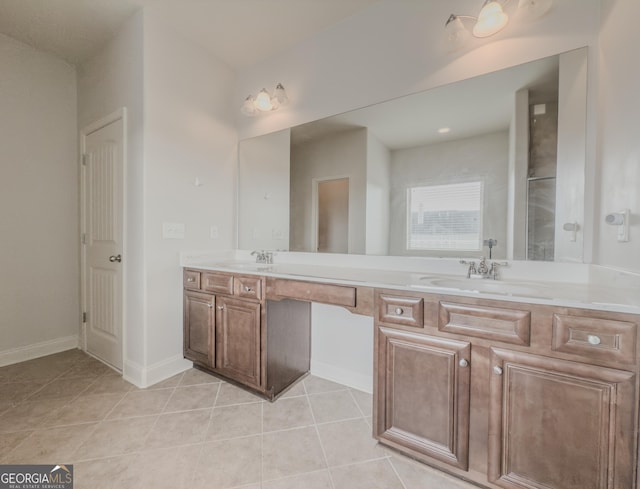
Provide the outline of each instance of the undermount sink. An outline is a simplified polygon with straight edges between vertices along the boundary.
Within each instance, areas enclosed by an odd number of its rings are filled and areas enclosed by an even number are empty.
[[[510,295],[529,296],[540,297],[540,288],[532,285],[527,285],[493,280],[475,279],[441,278],[431,279],[433,278],[427,278],[423,286],[447,288],[461,290]]]
[[[272,264],[268,264],[249,262],[227,262],[223,263],[219,263],[218,266],[225,268],[230,268],[243,270],[258,271],[270,271],[274,268]]]

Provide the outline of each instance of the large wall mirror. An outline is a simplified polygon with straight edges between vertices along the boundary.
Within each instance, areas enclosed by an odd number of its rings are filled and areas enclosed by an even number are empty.
[[[584,184],[586,143],[587,48],[583,48],[269,134],[240,141],[239,150],[238,248],[406,256],[463,257],[467,256],[552,261],[583,261]]]

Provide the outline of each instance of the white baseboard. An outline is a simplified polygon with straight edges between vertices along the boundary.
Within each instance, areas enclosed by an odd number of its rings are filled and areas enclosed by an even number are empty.
[[[140,388],[146,388],[187,370],[193,366],[192,362],[185,359],[180,354],[170,358],[154,364],[146,368],[132,361],[125,361],[124,364],[123,378]]]
[[[0,367],[53,354],[58,353],[79,347],[79,335],[73,335],[65,337],[6,350],[0,352]]]
[[[311,374],[318,377],[345,385],[349,387],[369,393],[373,393],[373,377],[365,374],[344,369],[328,364],[311,360],[310,369]]]

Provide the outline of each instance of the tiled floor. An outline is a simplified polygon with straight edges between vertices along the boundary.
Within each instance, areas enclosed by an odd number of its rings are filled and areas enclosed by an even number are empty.
[[[371,395],[314,377],[307,377],[274,403],[267,402],[232,385],[194,369],[187,371],[148,389],[139,389],[124,381],[113,371],[76,349],[0,369],[0,463],[74,463],[76,489],[178,488],[317,489],[468,489],[472,487],[399,455],[378,445],[371,437]]]

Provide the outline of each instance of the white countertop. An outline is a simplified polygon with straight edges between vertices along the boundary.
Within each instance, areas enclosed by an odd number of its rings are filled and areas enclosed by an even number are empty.
[[[345,266],[345,260],[338,260],[340,266],[331,263],[331,258],[326,260],[329,264],[312,263],[318,260],[306,260],[306,254],[279,253],[274,264],[260,264],[249,260],[240,252],[217,252],[212,254],[202,253],[182,253],[180,266],[208,270],[329,283],[403,290],[407,291],[444,294],[500,300],[640,314],[640,275],[595,267],[587,275],[575,274],[580,280],[571,282],[554,280],[525,280],[509,277],[500,280],[482,279],[468,279],[464,273],[444,273],[448,264],[432,260],[422,261],[418,270],[375,268],[364,266],[354,256],[351,261],[357,266]],[[593,267],[579,263],[580,267]],[[409,265],[419,263],[414,260]]]

